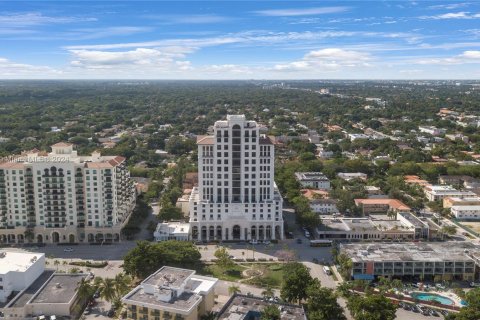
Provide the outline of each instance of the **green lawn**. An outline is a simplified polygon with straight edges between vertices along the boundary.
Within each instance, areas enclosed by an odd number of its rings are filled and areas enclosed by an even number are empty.
[[[201,269],[197,270],[199,274],[209,276],[215,277],[221,280],[236,282],[245,278],[242,274],[243,271],[252,267],[261,270],[262,274],[247,280],[241,281],[244,283],[264,288],[268,287],[277,288],[281,287],[283,280],[283,264],[279,263],[266,264],[256,263],[251,264],[247,263],[242,264],[236,264],[230,268],[226,269],[222,268],[215,264],[205,266]]]
[[[252,267],[260,269],[263,273],[263,275],[247,280],[244,283],[260,287],[264,287],[280,288],[282,284],[283,280],[283,265],[278,263],[272,264],[249,264],[245,266]]]
[[[232,281],[237,281],[242,279],[242,272],[247,268],[244,266],[236,264],[233,266],[227,269],[222,268],[214,264],[203,267],[203,269],[198,272],[201,274],[211,276],[217,278],[221,280]]]

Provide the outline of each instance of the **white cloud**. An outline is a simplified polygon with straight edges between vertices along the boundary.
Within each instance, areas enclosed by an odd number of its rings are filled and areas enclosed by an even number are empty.
[[[224,64],[222,65],[209,65],[201,67],[200,69],[202,72],[224,74],[253,74],[255,69],[250,67],[240,65],[232,64]]]
[[[80,22],[88,22],[97,21],[97,19],[92,17],[86,17],[64,16],[46,16],[41,13],[37,12],[26,12],[28,13],[6,14],[0,15],[0,25],[5,25],[9,27],[21,27],[37,25],[50,24],[58,24]]]
[[[159,21],[160,23],[167,24],[210,24],[215,23],[226,22],[234,20],[233,18],[211,14],[205,14],[201,15],[145,15],[144,17],[148,19],[155,20]]]
[[[475,14],[468,12],[452,12],[450,13],[446,13],[437,15],[429,16],[423,16],[419,17],[420,19],[425,20],[438,20],[459,19],[475,19],[480,18],[480,13]]]
[[[38,78],[45,78],[51,76],[59,76],[62,72],[46,66],[38,66],[27,64],[17,63],[5,58],[0,58],[0,78],[21,78],[25,77],[29,78],[33,77]]]
[[[343,12],[347,11],[350,7],[340,6],[333,7],[325,7],[303,8],[279,9],[264,10],[258,11],[254,11],[256,14],[264,16],[298,16],[313,15],[326,14]]]
[[[480,51],[470,50],[466,51],[464,51],[459,57],[467,59],[470,59],[479,60],[478,62],[480,62],[480,55]]]
[[[316,68],[320,69],[323,71],[335,71],[343,68],[362,67],[366,67],[370,66],[369,61],[373,60],[370,54],[364,52],[349,50],[345,50],[338,48],[328,48],[320,50],[312,51],[308,53],[300,60],[284,64],[276,64],[273,69],[279,71],[296,71],[309,70]]]
[[[83,50],[71,50],[72,57],[71,66],[94,69],[108,69],[122,67],[145,68],[162,68],[176,66],[186,67],[186,64],[181,61],[176,61],[179,59],[183,59],[189,51],[186,49],[179,50],[179,48],[174,47],[172,48],[155,49],[149,48],[138,48],[134,50],[117,52],[105,51]]]
[[[293,41],[314,41],[329,38],[352,37],[364,37],[376,39],[379,38],[388,38],[401,39],[411,43],[416,43],[422,38],[418,34],[406,32],[378,32],[350,31],[332,30],[330,31],[277,32],[253,31],[247,32],[233,33],[216,37],[171,39],[149,41],[143,42],[102,44],[88,45],[77,45],[64,47],[70,50],[84,49],[91,50],[106,50],[145,47],[183,46],[199,48],[204,47],[232,44],[263,44],[267,45],[281,43],[285,43],[291,46]]]
[[[444,9],[451,10],[460,8],[465,7],[469,5],[469,3],[450,3],[452,4],[434,5],[427,7],[430,9]]]
[[[442,58],[430,57],[429,58],[417,59],[412,62],[422,65],[449,65],[472,64],[480,64],[480,51],[472,50],[467,50],[460,54],[455,56]]]
[[[74,29],[67,33],[67,35],[71,35],[75,37],[75,39],[80,39],[85,40],[94,39],[117,36],[123,36],[135,34],[152,31],[154,29],[150,27],[124,26],[116,26],[118,27],[96,28],[88,28]]]

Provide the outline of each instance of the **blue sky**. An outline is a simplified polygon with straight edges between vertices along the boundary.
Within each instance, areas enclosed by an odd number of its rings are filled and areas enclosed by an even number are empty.
[[[0,78],[7,79],[211,79],[480,79],[480,2],[430,1],[194,1],[55,1],[38,1],[28,2],[0,0]]]

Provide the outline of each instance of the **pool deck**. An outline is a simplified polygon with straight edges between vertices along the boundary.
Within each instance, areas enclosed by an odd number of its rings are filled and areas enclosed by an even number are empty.
[[[423,294],[429,294],[441,296],[445,298],[447,298],[453,301],[453,306],[462,307],[464,306],[461,303],[462,299],[455,294],[456,293],[450,292],[430,291],[412,291],[409,296],[412,298],[415,298],[411,296],[412,293]]]

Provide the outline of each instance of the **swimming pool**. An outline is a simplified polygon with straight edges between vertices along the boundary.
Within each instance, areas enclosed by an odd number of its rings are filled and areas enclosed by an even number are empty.
[[[411,298],[417,299],[421,301],[432,301],[440,303],[444,305],[454,305],[454,301],[451,299],[437,294],[420,292],[415,292],[411,293]]]

